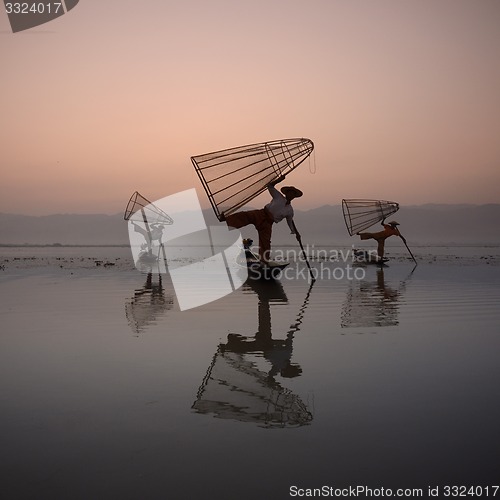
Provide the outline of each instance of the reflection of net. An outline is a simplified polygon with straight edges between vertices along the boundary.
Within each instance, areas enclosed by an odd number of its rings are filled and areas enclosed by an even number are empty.
[[[171,217],[136,191],[131,197],[127,205],[124,216],[124,220],[129,220],[134,214],[141,210],[142,212],[141,216],[139,220],[143,220],[146,219],[147,223],[151,224],[158,223],[171,225],[173,221]]]
[[[368,228],[392,214],[396,212],[399,208],[399,204],[395,202],[379,200],[355,199],[343,199],[342,204],[344,218],[348,232],[351,236],[359,232]]]
[[[386,287],[381,287],[376,283],[370,283],[361,281],[352,283],[348,292],[347,297],[342,309],[341,318],[341,327],[371,327],[394,326],[399,324],[398,317],[398,292]]]
[[[265,190],[268,183],[283,175],[288,174],[307,158],[313,150],[314,144],[308,139],[286,139],[238,147],[191,157],[191,159],[206,191],[213,208],[219,220],[222,213],[227,214],[233,213]]]
[[[232,419],[244,422],[253,422],[264,427],[294,427],[308,424],[312,419],[312,415],[299,397],[269,377],[267,373],[258,369],[254,363],[248,360],[240,353],[218,351],[198,392],[198,396],[192,408],[200,413],[211,413],[218,418],[227,419]]]

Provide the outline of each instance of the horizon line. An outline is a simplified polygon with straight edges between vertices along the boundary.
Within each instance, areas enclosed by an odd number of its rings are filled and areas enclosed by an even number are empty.
[[[110,217],[123,216],[123,212],[106,213],[104,212],[56,212],[44,214],[23,213],[11,212],[6,212],[0,211],[0,216],[6,215],[11,216],[38,217],[65,216],[106,216]],[[468,202],[441,203],[437,202],[429,202],[417,204],[416,203],[408,204],[403,204],[399,203],[400,209],[404,207],[407,208],[430,207],[436,206],[457,207],[477,207],[493,205],[500,205],[500,201],[498,202],[470,203]],[[296,212],[306,212],[320,209],[326,207],[341,207],[341,203],[337,204],[332,204],[327,203],[311,208],[302,209],[293,207]],[[204,207],[202,211],[211,211],[211,207]],[[256,209],[250,205],[243,210]]]

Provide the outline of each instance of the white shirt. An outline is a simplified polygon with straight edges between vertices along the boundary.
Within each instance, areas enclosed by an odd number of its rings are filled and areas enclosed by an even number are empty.
[[[295,233],[295,230],[293,222],[293,218],[294,212],[292,207],[290,203],[287,203],[286,197],[281,194],[274,186],[269,185],[268,190],[272,197],[272,201],[265,206],[265,208],[273,217],[275,224],[286,218],[288,224],[292,232]]]

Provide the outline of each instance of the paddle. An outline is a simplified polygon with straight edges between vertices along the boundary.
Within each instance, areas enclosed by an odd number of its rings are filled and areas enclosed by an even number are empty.
[[[415,263],[415,265],[418,265],[418,263],[415,258],[410,249],[406,241],[406,240],[401,234],[398,229],[398,232],[400,237],[403,241],[406,247]]]
[[[302,244],[301,238],[298,232],[294,221],[293,224],[296,237],[304,257],[306,263],[309,270],[310,276],[312,282],[315,282],[315,278],[314,278],[312,269],[308,260],[306,253]]]

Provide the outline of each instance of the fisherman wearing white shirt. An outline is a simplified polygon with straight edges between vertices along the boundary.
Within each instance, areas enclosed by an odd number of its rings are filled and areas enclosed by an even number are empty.
[[[298,239],[301,239],[293,221],[294,212],[290,202],[295,198],[300,197],[304,194],[300,190],[292,186],[286,186],[281,189],[281,194],[274,186],[285,178],[281,177],[267,185],[272,200],[262,209],[238,212],[234,214],[223,216],[222,220],[225,220],[228,226],[236,228],[240,228],[252,224],[257,230],[259,237],[259,256],[262,262],[267,263],[270,258],[272,227],[273,223],[277,223],[286,218],[292,234],[295,234]]]

